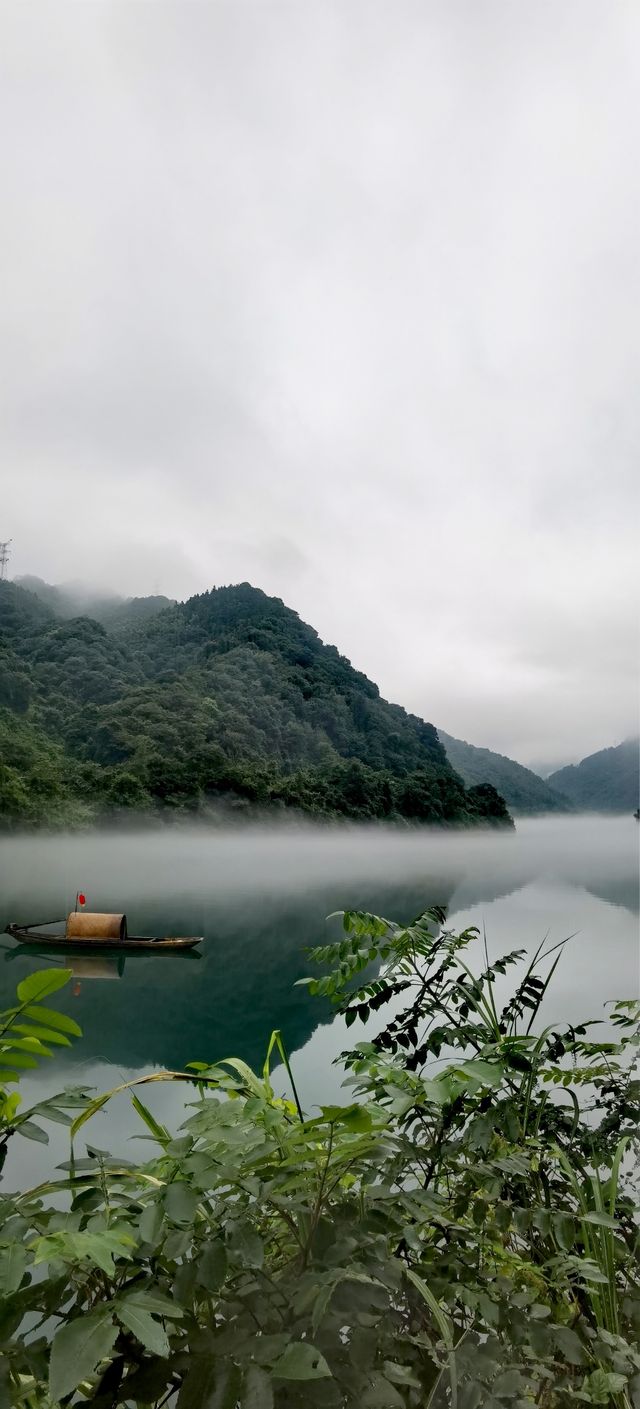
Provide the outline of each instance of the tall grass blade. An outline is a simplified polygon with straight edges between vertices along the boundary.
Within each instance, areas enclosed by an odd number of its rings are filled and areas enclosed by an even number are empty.
[[[443,1311],[434,1295],[424,1281],[413,1269],[407,1268],[406,1274],[432,1312],[437,1324],[443,1341],[447,1349],[451,1394],[451,1409],[457,1409],[458,1402],[457,1385],[457,1371],[455,1361],[455,1344],[452,1323]]]

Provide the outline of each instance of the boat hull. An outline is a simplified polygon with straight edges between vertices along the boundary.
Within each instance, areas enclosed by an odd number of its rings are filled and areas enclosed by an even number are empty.
[[[45,946],[75,952],[79,950],[144,951],[152,953],[191,949],[202,942],[202,936],[182,936],[159,938],[136,936],[128,936],[122,939],[85,936],[78,938],[68,939],[62,934],[49,934],[32,928],[9,924],[6,928],[6,933],[23,945]]]

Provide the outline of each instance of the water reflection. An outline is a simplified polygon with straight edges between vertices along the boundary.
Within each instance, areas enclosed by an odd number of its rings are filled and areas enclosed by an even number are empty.
[[[11,946],[5,953],[13,987],[25,972],[52,963],[73,968],[75,979],[59,996],[61,1006],[76,1018],[83,1030],[82,1052],[88,1061],[93,1055],[127,1068],[162,1066],[177,1068],[196,1058],[216,1059],[237,1052],[252,1064],[260,1064],[272,1028],[280,1026],[292,1050],[304,1044],[318,1021],[330,1019],[330,1011],[294,985],[309,969],[304,949],[327,938],[326,914],[343,904],[343,892],[323,890],[310,897],[270,897],[237,906],[213,905],[203,918],[199,905],[190,910],[187,901],[181,906],[179,924],[193,931],[198,917],[205,939],[200,953],[132,953],[115,960],[56,951]],[[357,893],[351,903],[408,917],[437,899],[423,888],[378,888]],[[137,915],[151,933],[166,920],[169,903],[160,911],[138,906]],[[77,1061],[77,1053],[64,1048],[55,1062]],[[101,982],[105,977],[122,978],[119,984]],[[166,926],[178,928],[178,916]]]
[[[304,949],[327,939],[326,914],[341,907],[364,908],[406,920],[432,903],[447,904],[457,923],[485,922],[491,943],[511,948],[539,940],[549,928],[559,937],[580,928],[581,998],[589,997],[589,976],[599,973],[609,931],[617,930],[620,984],[633,985],[637,958],[637,826],[632,819],[560,819],[521,823],[516,835],[312,828],[217,832],[197,830],[130,836],[102,834],[5,840],[0,857],[0,875],[6,918],[21,922],[64,911],[79,886],[86,891],[90,908],[127,910],[132,931],[140,933],[203,933],[202,952],[71,956],[73,983],[60,994],[60,1003],[83,1027],[81,1046],[55,1054],[56,1067],[88,1066],[98,1058],[128,1070],[183,1066],[188,1060],[237,1055],[260,1065],[271,1029],[281,1027],[291,1051],[305,1047],[318,1025],[331,1021],[332,1013],[294,984],[309,969]],[[5,1004],[24,973],[52,962],[70,964],[69,952],[38,951],[6,941],[0,979]],[[603,920],[609,906],[619,908],[621,923]]]
[[[121,979],[125,974],[126,956],[122,954],[107,955],[75,954],[68,949],[61,946],[58,951],[48,946],[31,945],[27,948],[20,945],[16,945],[5,949],[4,957],[6,963],[14,963],[27,957],[37,960],[37,967],[44,969],[49,965],[70,970],[73,977],[72,989],[76,997],[80,995],[82,980]]]

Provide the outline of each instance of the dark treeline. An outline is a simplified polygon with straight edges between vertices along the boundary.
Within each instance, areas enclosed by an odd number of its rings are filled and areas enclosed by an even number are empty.
[[[235,807],[296,808],[311,814],[355,818],[404,818],[443,825],[510,824],[504,801],[490,784],[467,788],[450,764],[434,727],[381,699],[377,687],[279,601],[246,584],[214,590],[147,616],[139,612],[128,627],[113,632],[89,616],[61,619],[40,598],[12,583],[0,584],[0,815],[6,825],[74,824],[138,813],[196,812],[223,799]]]

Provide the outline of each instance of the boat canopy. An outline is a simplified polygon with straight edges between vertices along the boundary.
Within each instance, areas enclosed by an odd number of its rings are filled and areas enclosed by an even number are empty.
[[[78,939],[95,938],[125,940],[127,936],[127,926],[126,915],[122,914],[93,913],[84,911],[69,913],[66,923],[66,939]]]

